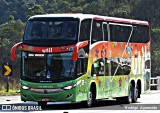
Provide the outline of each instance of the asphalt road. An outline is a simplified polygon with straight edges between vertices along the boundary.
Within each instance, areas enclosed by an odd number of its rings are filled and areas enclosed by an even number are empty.
[[[152,91],[145,94],[142,94],[140,99],[138,99],[138,102],[133,104],[123,104],[119,103],[114,100],[99,100],[96,104],[96,105],[90,108],[83,107],[80,103],[68,103],[56,102],[52,102],[48,103],[48,105],[44,108],[39,108],[44,112],[49,112],[62,110],[61,113],[73,113],[70,111],[77,110],[80,112],[82,112],[84,111],[88,113],[89,112],[98,113],[95,111],[100,110],[102,113],[104,109],[104,113],[105,112],[109,110],[143,110],[141,109],[150,110],[155,110],[159,109],[160,111],[160,91]],[[37,106],[37,103],[35,102],[24,102],[20,100],[20,96],[1,96],[0,99],[0,103],[1,107],[0,111],[4,111],[6,110],[2,110],[2,106],[8,105],[11,106],[12,111],[16,110],[17,108],[12,107],[14,106]],[[31,111],[35,111],[33,110],[28,110]],[[77,111],[76,113],[78,113]]]

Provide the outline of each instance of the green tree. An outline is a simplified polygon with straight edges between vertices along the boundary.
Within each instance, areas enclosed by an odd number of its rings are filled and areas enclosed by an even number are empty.
[[[26,14],[26,18],[28,19],[30,17],[34,15],[43,14],[45,14],[44,10],[40,5],[36,4],[31,8],[29,8]]]
[[[20,72],[19,70],[20,66],[19,61],[20,63],[20,52],[18,52],[17,59],[15,62],[11,62],[10,59],[10,51],[13,45],[17,43],[17,42],[21,42],[22,40],[23,35],[24,31],[24,27],[25,25],[22,21],[18,20],[17,21],[13,20],[10,22],[6,22],[5,24],[1,25],[0,26],[0,53],[1,51],[0,63],[1,65],[8,62],[8,63],[12,63],[13,67],[13,74],[15,78],[19,78],[20,76]],[[2,73],[1,71],[0,73]]]
[[[160,29],[156,28],[151,30],[152,42],[151,47],[152,45],[151,49],[152,47],[152,50],[151,54],[152,52],[151,56],[152,60],[151,58],[152,64],[152,72],[151,70],[152,76],[154,76],[159,75],[160,71],[160,46],[159,48],[160,42]]]
[[[13,21],[14,21],[14,16],[13,15],[9,15],[8,19],[7,20],[8,22]]]
[[[135,4],[134,8],[131,13],[132,17],[136,19],[149,21],[149,24],[150,22],[152,28],[159,27],[160,27],[160,18],[159,20],[160,14],[160,6],[159,8],[160,4],[160,0],[153,0],[155,1],[151,0],[135,0],[138,1],[136,5]]]

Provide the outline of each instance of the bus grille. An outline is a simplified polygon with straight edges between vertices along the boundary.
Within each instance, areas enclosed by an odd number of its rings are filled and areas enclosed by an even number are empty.
[[[39,93],[49,94],[50,93],[55,93],[65,91],[62,89],[40,89],[30,88],[29,91]]]

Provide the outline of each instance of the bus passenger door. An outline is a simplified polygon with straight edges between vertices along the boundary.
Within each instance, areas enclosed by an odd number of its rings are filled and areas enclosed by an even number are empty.
[[[105,84],[104,73],[104,60],[105,59],[101,58],[99,59],[95,62],[94,63],[92,66],[93,66],[92,69],[93,76],[96,76],[96,80],[98,87],[97,91],[98,93],[97,97],[98,95],[98,99],[104,98],[105,97],[104,88]]]

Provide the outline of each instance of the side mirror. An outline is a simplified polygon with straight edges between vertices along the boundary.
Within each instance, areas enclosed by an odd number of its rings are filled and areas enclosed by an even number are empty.
[[[10,51],[11,57],[11,59],[13,62],[16,58],[16,51],[21,45],[22,47],[22,42],[20,42],[16,44],[11,48],[11,53]]]
[[[87,58],[88,56],[87,52],[86,54],[85,52],[83,48],[79,50],[78,53],[78,58]]]
[[[72,60],[76,61],[78,58],[78,54],[80,49],[88,45],[88,41],[84,41],[82,42],[78,42],[75,46],[73,50],[72,56]]]

